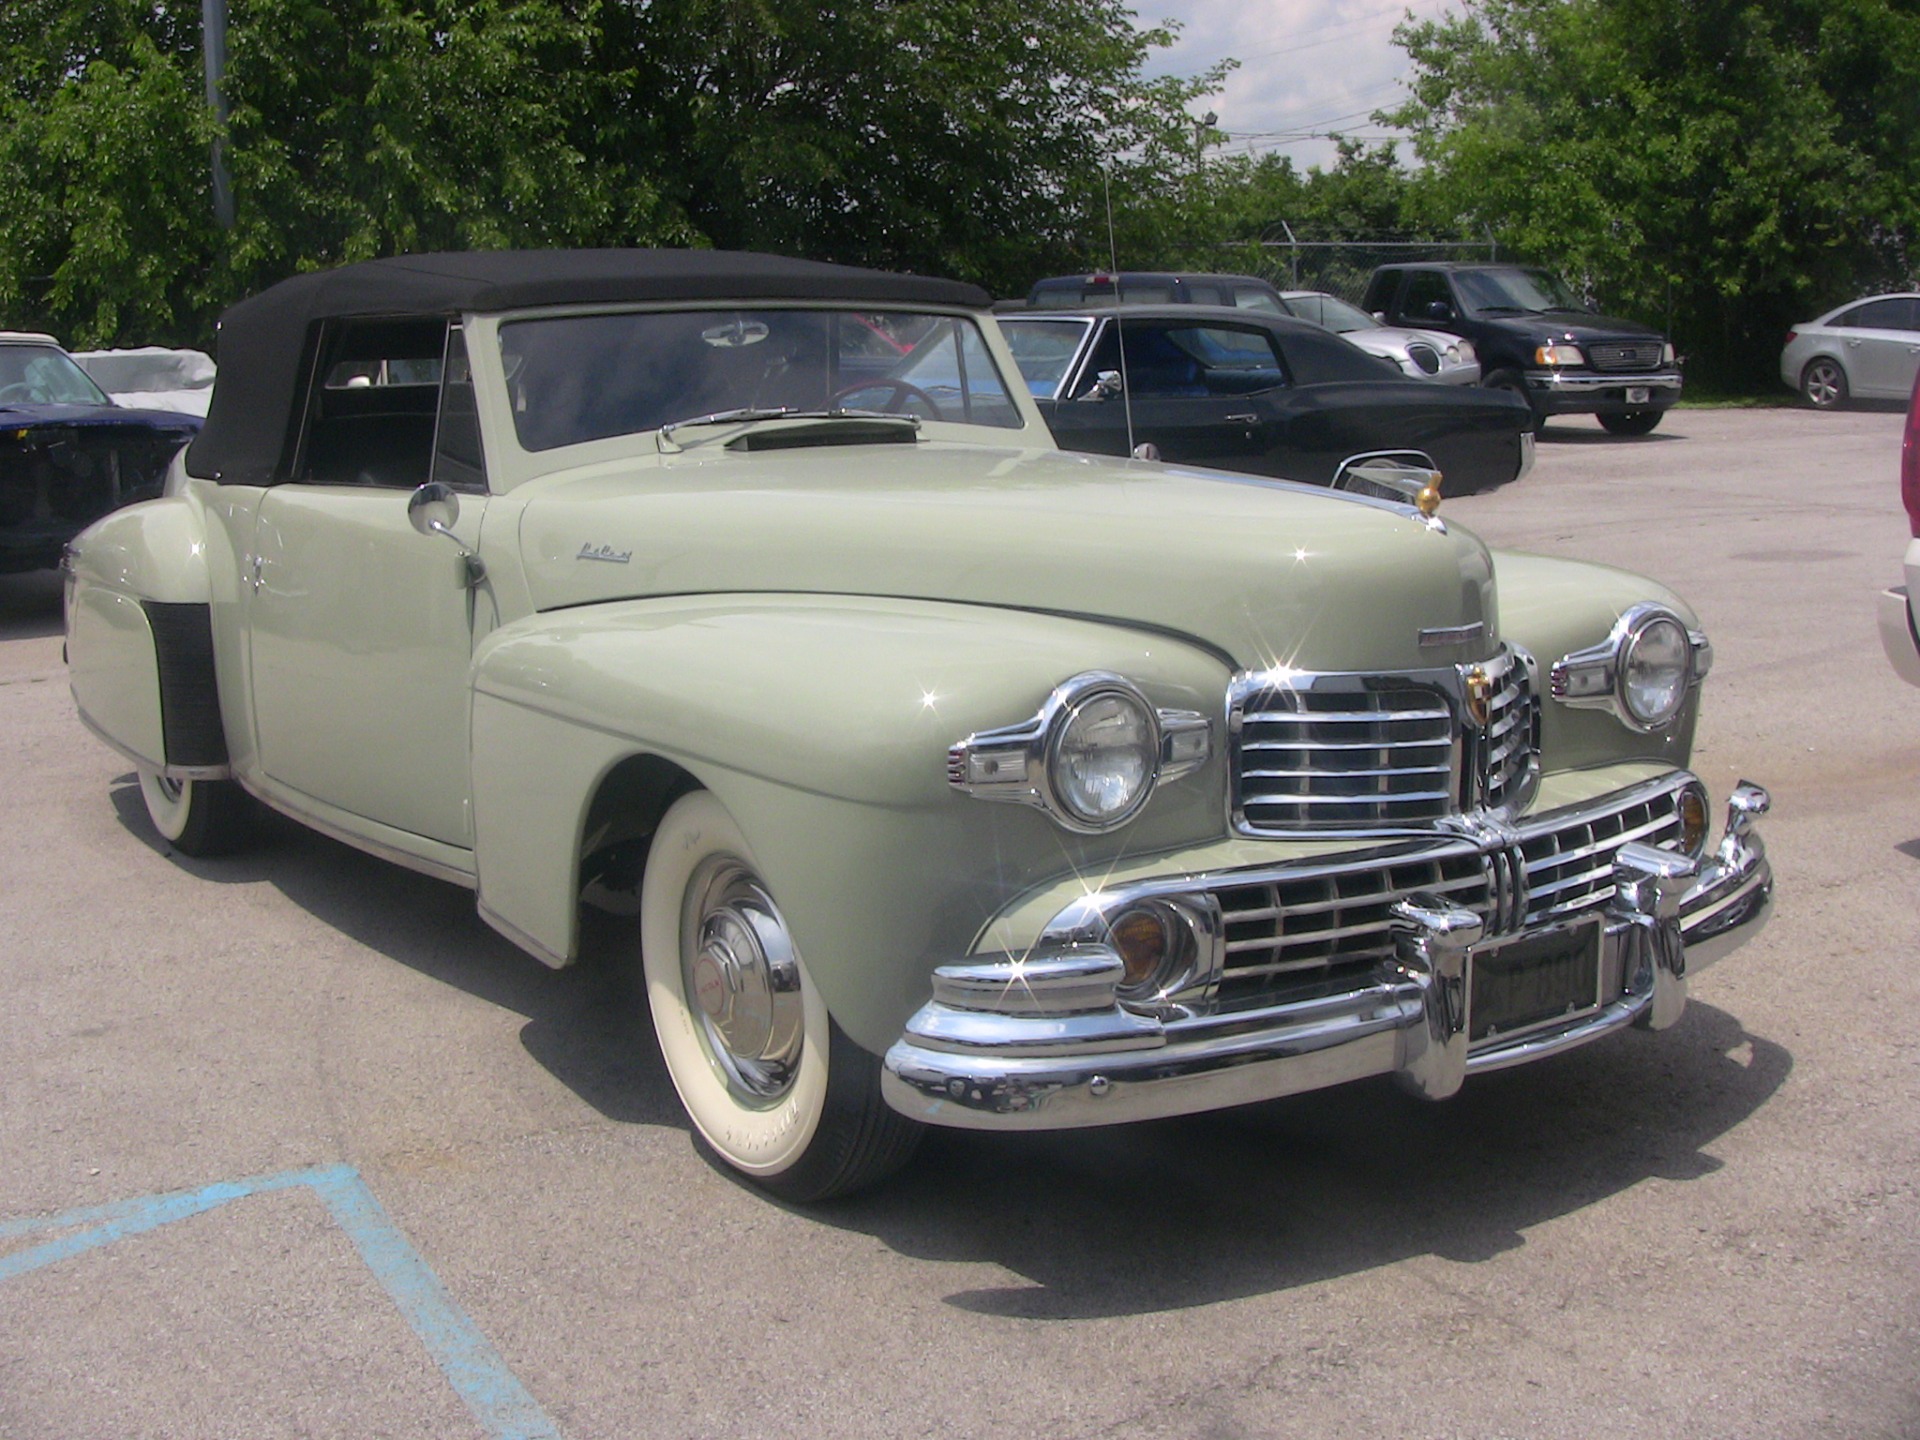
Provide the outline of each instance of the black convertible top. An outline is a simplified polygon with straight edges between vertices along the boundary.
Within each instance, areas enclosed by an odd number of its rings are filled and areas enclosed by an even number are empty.
[[[269,483],[282,452],[299,392],[299,366],[312,323],[329,318],[383,316],[445,316],[552,305],[692,301],[832,301],[879,306],[931,304],[986,309],[991,297],[970,284],[751,253],[695,250],[608,249],[431,253],[382,259],[292,277],[225,311],[217,336],[219,374],[205,427],[187,452],[186,467],[193,476],[249,485]]]

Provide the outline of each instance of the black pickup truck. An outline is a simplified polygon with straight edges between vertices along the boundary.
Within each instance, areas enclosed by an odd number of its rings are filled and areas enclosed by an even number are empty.
[[[1528,400],[1537,425],[1553,414],[1593,414],[1611,434],[1640,435],[1650,432],[1681,395],[1682,380],[1673,347],[1661,333],[1637,323],[1598,315],[1582,306],[1557,277],[1548,271],[1505,264],[1447,262],[1391,265],[1374,270],[1361,305],[1388,324],[1450,331],[1472,341],[1480,357],[1483,385],[1512,390]]]

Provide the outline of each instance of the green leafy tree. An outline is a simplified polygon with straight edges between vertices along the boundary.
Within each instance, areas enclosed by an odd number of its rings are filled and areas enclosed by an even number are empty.
[[[1521,255],[1565,270],[1606,305],[1667,326],[1710,386],[1768,386],[1784,328],[1822,307],[1911,274],[1909,246],[1920,207],[1920,148],[1911,143],[1920,117],[1920,9],[1909,0],[1685,0],[1471,0],[1457,16],[1402,25],[1396,36],[1416,65],[1412,99],[1386,119],[1410,128],[1428,174],[1409,199],[1430,224],[1473,229],[1484,224]]]

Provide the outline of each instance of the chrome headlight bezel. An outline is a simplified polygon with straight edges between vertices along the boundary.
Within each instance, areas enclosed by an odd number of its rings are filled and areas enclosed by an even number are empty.
[[[1197,711],[1155,708],[1137,684],[1118,674],[1097,671],[1080,674],[1056,686],[1035,716],[1021,724],[971,734],[948,750],[949,785],[976,798],[1029,805],[1045,812],[1064,829],[1081,834],[1099,834],[1118,829],[1138,816],[1160,784],[1197,770],[1212,754],[1212,720]],[[1148,760],[1138,790],[1123,805],[1103,814],[1075,801],[1071,785],[1061,782],[1062,751],[1075,727],[1091,708],[1105,699],[1134,708],[1145,736]]]
[[[1618,619],[1605,642],[1565,655],[1551,667],[1549,688],[1554,700],[1574,708],[1601,708],[1611,710],[1624,726],[1637,733],[1650,734],[1668,729],[1685,713],[1689,696],[1711,668],[1712,649],[1704,633],[1689,626],[1672,608],[1655,602],[1631,606]],[[1630,682],[1633,661],[1652,636],[1675,632],[1682,640],[1680,672],[1671,687],[1672,701],[1662,709],[1651,713],[1635,701],[1635,688]]]

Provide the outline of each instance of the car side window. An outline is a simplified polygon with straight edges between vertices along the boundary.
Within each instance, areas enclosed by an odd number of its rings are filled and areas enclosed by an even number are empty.
[[[1920,328],[1915,322],[1915,302],[1909,297],[1889,297],[1866,302],[1851,309],[1834,322],[1838,327],[1911,330]]]
[[[478,409],[463,327],[456,324],[448,329],[440,395],[432,478],[461,491],[483,493],[487,490],[484,450],[479,426]]]
[[[1264,330],[1132,321],[1122,327],[1109,327],[1086,370],[1089,375],[1120,369],[1119,358],[1124,349],[1126,382],[1135,396],[1199,398],[1242,395],[1288,383],[1278,352]],[[1124,334],[1124,347],[1115,338],[1115,328]]]
[[[1416,271],[1411,273],[1400,310],[1401,315],[1418,320],[1440,320],[1453,318],[1455,312],[1452,294],[1445,276],[1441,273]]]
[[[433,468],[435,435],[448,326],[443,317],[334,321],[320,335],[305,414],[304,430],[291,477],[301,483],[411,489],[426,481]]]

